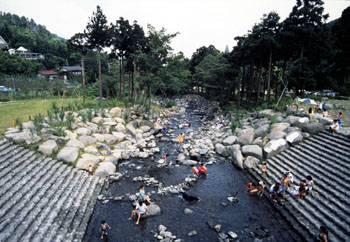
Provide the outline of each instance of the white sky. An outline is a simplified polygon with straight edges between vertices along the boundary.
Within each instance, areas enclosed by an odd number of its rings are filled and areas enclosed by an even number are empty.
[[[146,29],[148,22],[159,30],[162,26],[170,33],[181,32],[172,42],[172,46],[176,52],[182,51],[188,58],[198,48],[212,44],[218,49],[223,51],[227,44],[230,49],[235,45],[234,37],[246,34],[254,24],[259,22],[263,14],[275,10],[280,16],[282,20],[286,18],[297,0],[0,0],[0,11],[7,12],[34,19],[37,24],[44,25],[51,32],[67,39],[76,33],[84,30],[89,18],[96,9],[96,5],[100,5],[109,22],[115,22],[119,17],[123,17],[131,22],[135,20]],[[325,13],[330,13],[329,21],[340,17],[343,10],[350,5],[350,0],[324,0]]]

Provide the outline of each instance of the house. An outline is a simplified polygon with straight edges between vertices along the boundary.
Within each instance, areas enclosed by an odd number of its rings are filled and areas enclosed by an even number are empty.
[[[33,60],[44,59],[44,56],[40,53],[33,53],[27,50],[27,49],[22,46],[21,45],[18,49],[17,47],[16,54],[27,60]]]
[[[0,49],[3,50],[8,50],[9,48],[9,47],[5,40],[0,36]]]
[[[59,73],[56,72],[52,70],[41,70],[43,71],[38,71],[37,77],[40,78],[46,78],[50,80],[53,80],[59,78]]]
[[[80,66],[63,66],[61,70],[62,75],[63,73],[64,79],[65,80],[67,80],[67,75],[70,74],[74,76],[82,76],[82,67]]]

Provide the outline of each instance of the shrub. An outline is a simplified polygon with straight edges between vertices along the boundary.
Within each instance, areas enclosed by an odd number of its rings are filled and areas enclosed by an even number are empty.
[[[125,121],[128,121],[130,116],[130,112],[127,110],[126,109],[123,113],[123,117]]]
[[[72,129],[72,125],[74,122],[74,116],[72,114],[68,114],[66,117],[66,123],[69,129]]]
[[[93,110],[92,109],[88,109],[86,112],[86,117],[89,122],[92,120],[94,115],[93,114]]]
[[[236,128],[240,125],[239,124],[238,122],[235,118],[231,118],[231,129],[232,133],[234,133]]]
[[[65,131],[63,127],[58,127],[54,130],[54,134],[58,136],[64,137],[65,136],[65,132],[63,131]]]
[[[165,108],[170,108],[174,106],[177,106],[176,102],[172,100],[169,99],[169,100],[164,101],[163,104]]]

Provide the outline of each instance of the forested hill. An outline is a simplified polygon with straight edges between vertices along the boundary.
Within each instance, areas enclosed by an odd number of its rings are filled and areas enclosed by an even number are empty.
[[[45,54],[45,59],[42,63],[44,69],[51,69],[66,64],[66,60],[70,54],[66,46],[65,40],[51,33],[47,30],[45,26],[35,23],[34,19],[29,19],[25,17],[21,17],[15,14],[0,12],[0,34],[9,45],[10,47],[16,49],[21,46],[25,47],[27,49],[32,52]]]

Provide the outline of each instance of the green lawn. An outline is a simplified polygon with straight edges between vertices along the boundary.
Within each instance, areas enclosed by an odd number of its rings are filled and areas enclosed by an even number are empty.
[[[67,107],[69,103],[82,102],[82,99],[74,98],[63,99],[57,98],[51,99],[39,99],[21,100],[17,100],[9,102],[0,102],[0,119],[18,119],[22,122],[25,122],[29,120],[29,114],[32,118],[35,116],[39,115],[39,112],[43,117],[47,117],[47,111],[51,109],[53,101],[59,107]],[[103,104],[110,106],[118,106],[122,107],[123,103],[119,101],[115,100],[109,100],[107,101],[102,101]],[[12,120],[0,120],[0,126],[5,126],[12,127]],[[98,101],[91,100],[87,100],[87,103],[93,105],[97,105]],[[5,127],[0,127],[0,135],[7,128]]]

